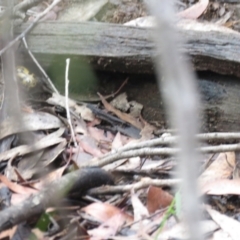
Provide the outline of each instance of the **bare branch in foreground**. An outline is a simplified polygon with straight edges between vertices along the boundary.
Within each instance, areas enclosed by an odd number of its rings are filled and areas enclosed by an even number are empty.
[[[197,85],[193,74],[190,70],[186,56],[180,53],[179,47],[182,41],[174,28],[174,22],[175,16],[173,10],[173,5],[175,1],[163,0],[150,0],[145,2],[147,3],[151,11],[156,16],[157,27],[154,33],[155,40],[157,48],[156,65],[159,87],[162,92],[164,100],[170,120],[171,126],[179,131],[179,140],[177,144],[181,151],[178,154],[178,166],[180,178],[183,180],[181,186],[183,206],[188,206],[182,211],[183,219],[188,227],[189,235],[189,239],[199,240],[203,239],[199,225],[201,217],[198,197],[199,191],[197,181],[198,166],[200,157],[196,149],[197,143],[195,136],[199,130],[199,124],[198,120],[199,112],[199,98],[197,90]]]

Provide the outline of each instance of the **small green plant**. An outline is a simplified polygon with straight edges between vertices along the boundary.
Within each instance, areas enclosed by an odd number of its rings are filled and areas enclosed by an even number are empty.
[[[159,235],[161,232],[166,223],[170,216],[175,215],[179,217],[180,216],[181,204],[180,192],[178,190],[174,197],[163,218],[162,222],[161,222],[157,232],[154,238],[154,240],[157,240]]]

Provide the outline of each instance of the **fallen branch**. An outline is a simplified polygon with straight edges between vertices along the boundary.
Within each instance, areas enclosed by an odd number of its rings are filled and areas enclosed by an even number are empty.
[[[143,178],[142,180],[136,183],[124,185],[116,186],[105,186],[91,189],[86,193],[91,195],[110,194],[123,193],[128,192],[134,189],[134,190],[138,190],[140,189],[149,187],[150,185],[160,187],[172,187],[177,185],[180,183],[180,179],[159,179]]]
[[[119,153],[130,150],[135,149],[147,147],[152,147],[162,145],[168,145],[175,144],[178,140],[178,136],[166,136],[164,135],[158,138],[144,141],[123,146],[117,150],[113,150],[113,152],[112,153],[108,153],[105,157],[112,154],[113,153]],[[240,139],[240,132],[228,132],[224,133],[216,132],[214,133],[208,133],[198,134],[197,133],[196,138],[201,141],[213,141],[218,141],[225,140],[223,141],[231,140],[231,141]]]
[[[178,153],[180,149],[174,148],[141,148],[143,149],[132,150],[121,152],[113,153],[108,155],[101,158],[93,158],[88,164],[84,164],[80,167],[93,166],[97,166],[101,167],[114,162],[122,159],[126,159],[139,156],[152,156],[159,155],[163,156],[174,155]],[[240,150],[240,144],[227,144],[225,145],[213,146],[209,146],[198,148],[198,151],[202,153],[217,153],[231,151],[236,151]]]

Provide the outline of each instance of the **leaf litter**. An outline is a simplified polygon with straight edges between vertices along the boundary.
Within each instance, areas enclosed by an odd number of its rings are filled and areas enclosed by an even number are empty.
[[[131,123],[143,129],[147,126],[144,136],[137,139],[111,130],[111,128],[99,129],[100,124],[104,124],[103,120],[99,120],[97,125],[90,123],[96,119],[75,121],[74,128],[78,145],[76,149],[71,143],[71,136],[66,125],[66,121],[62,121],[64,117],[64,111],[59,118],[60,122],[55,120],[51,128],[34,128],[34,132],[39,133],[33,146],[16,146],[1,154],[3,161],[11,160],[11,165],[6,167],[4,175],[0,175],[0,179],[4,186],[8,187],[12,193],[11,204],[17,204],[46,186],[55,180],[60,179],[68,168],[80,168],[87,165],[95,158],[101,160],[106,154],[110,155],[116,151],[136,145],[154,138],[153,127],[142,119],[140,115],[128,117],[128,113],[121,114],[100,95],[103,102],[103,108],[107,106],[106,116],[111,113],[115,113],[119,118],[127,124]],[[85,202],[80,210],[76,211],[68,209],[64,217],[59,211],[59,219],[76,219],[77,223],[86,222],[81,227],[90,239],[104,239],[116,236],[121,236],[123,231],[134,239],[158,235],[158,239],[165,239],[176,236],[181,237],[186,236],[185,228],[172,217],[165,219],[167,210],[176,197],[172,194],[174,190],[168,185],[158,186],[150,185],[138,190],[122,193],[116,193],[116,198],[113,194],[99,196],[99,200],[93,198],[90,202]],[[115,184],[123,187],[130,182],[142,182],[146,176],[151,179],[166,179],[174,177],[174,158],[167,158],[163,156],[150,157],[143,155],[121,159],[121,155],[118,161],[105,165],[104,169],[112,172],[115,177]],[[234,151],[225,153],[220,153],[199,177],[199,182],[202,187],[202,194],[218,196],[239,194],[237,186],[238,179],[231,179],[236,163]],[[204,231],[211,234],[217,229],[221,229],[210,220],[204,220],[202,224],[210,227]],[[74,206],[79,199],[69,200],[68,207]],[[71,232],[73,225],[65,223],[64,229]],[[50,102],[55,106],[58,101],[52,95]],[[77,110],[76,103],[72,100],[71,111]],[[75,233],[80,233],[80,225],[74,225]],[[163,227],[159,235],[158,231],[160,223]],[[35,161],[31,162],[31,155],[35,155]],[[52,235],[58,238],[59,230]],[[112,186],[104,186],[106,190]],[[73,113],[72,120],[76,119]],[[165,138],[171,137],[168,133]],[[39,236],[45,233],[40,231]],[[217,222],[216,217],[211,217]],[[225,233],[229,228],[224,228]],[[61,206],[55,206],[56,210]]]
[[[126,94],[120,95],[109,104],[105,97],[99,94],[103,107],[104,117],[111,119],[112,114],[120,120],[107,127],[103,117],[98,116],[87,104],[80,105],[72,99],[68,104],[72,112],[72,120],[75,124],[74,128],[77,138],[78,146],[74,149],[68,129],[65,113],[34,111],[23,113],[24,125],[12,129],[11,119],[7,122],[1,124],[0,140],[12,135],[19,135],[25,132],[32,132],[38,135],[30,145],[23,145],[17,141],[5,151],[0,153],[0,160],[5,171],[0,176],[1,188],[8,187],[12,193],[11,204],[17,204],[46,186],[53,181],[61,178],[65,172],[91,164],[91,159],[104,159],[105,154],[110,154],[119,151],[119,159],[103,167],[116,175],[115,184],[123,187],[130,182],[141,182],[146,176],[151,179],[168,179],[176,177],[174,172],[175,158],[169,159],[162,155],[150,156],[141,155],[133,157],[121,158],[121,147],[140,143],[156,137],[154,133],[155,128],[141,118],[142,106],[135,102],[128,102]],[[71,223],[65,223],[60,231],[53,232],[51,238],[43,235],[47,233],[36,229],[31,232],[43,239],[58,239],[59,236],[64,237],[71,236],[72,232],[78,233],[78,237],[85,235],[88,239],[102,239],[129,236],[133,239],[151,238],[157,235],[157,239],[186,238],[186,228],[173,217],[163,220],[167,210],[176,197],[173,188],[166,184],[161,187],[150,185],[131,192],[120,193],[104,195],[98,195],[99,199],[93,198],[80,204],[77,198],[77,206],[83,206],[80,211],[67,211],[65,215],[60,212],[56,212],[54,217],[57,222],[68,219]],[[214,198],[214,206],[218,211],[207,205],[203,207],[212,220],[203,220],[202,225],[205,234],[210,235],[209,239],[238,239],[239,233],[239,222],[225,215],[226,211],[234,217],[238,211],[236,203],[239,193],[239,169],[234,152],[225,152],[219,154],[210,165],[203,172],[199,177],[199,184],[201,188],[201,194],[204,194],[209,202]],[[220,17],[217,24],[234,25],[230,11],[217,3],[213,3],[206,0],[201,0],[185,10],[180,11],[178,15],[185,18],[196,19],[207,14],[209,8],[214,8]],[[60,106],[65,109],[65,96],[54,95],[46,102],[52,106]],[[236,195],[235,205],[221,213],[222,208],[220,204],[227,204],[232,195]],[[140,130],[139,134],[129,134],[123,129],[128,127],[133,127]],[[59,10],[56,9],[45,18],[56,21]],[[1,238],[13,236],[16,228],[1,233]],[[159,227],[163,223],[162,232],[158,233]],[[95,15],[101,8],[101,4],[94,13]],[[36,13],[43,10],[35,8]],[[74,206],[70,199],[69,206]],[[161,144],[158,148],[165,148]],[[112,127],[119,124],[118,128]],[[176,216],[175,212],[170,216]]]

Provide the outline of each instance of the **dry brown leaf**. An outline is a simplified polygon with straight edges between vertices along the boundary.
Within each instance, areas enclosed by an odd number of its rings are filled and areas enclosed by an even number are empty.
[[[87,1],[71,1],[71,4],[60,14],[59,19],[61,21],[87,21],[94,17],[103,7],[107,4],[108,0],[89,0]]]
[[[192,19],[196,19],[202,15],[205,10],[206,10],[209,3],[209,0],[199,0],[199,2],[198,2],[187,9],[183,11],[178,13],[177,15],[182,18]]]
[[[94,156],[95,157],[101,157],[103,154],[98,147],[96,142],[95,139],[94,139],[89,135],[78,135],[76,138],[77,141],[84,151]]]
[[[125,221],[126,220],[124,215],[119,213],[113,216],[106,221],[97,228],[93,229],[88,231],[88,234],[92,237],[89,239],[95,240],[99,239],[100,240],[105,239],[109,239],[114,236],[116,235],[116,234],[121,228],[124,225]]]
[[[218,179],[218,180],[205,184],[203,188],[201,190],[202,194],[215,195],[227,195],[229,194],[240,195],[240,179],[231,179],[233,180],[227,179]]]
[[[52,129],[56,129],[63,126],[62,122],[55,116],[48,113],[42,112],[36,112],[32,113],[23,113],[22,116],[22,120],[25,124],[14,124],[17,120],[13,118],[8,118],[6,122],[5,120],[0,126],[1,131],[0,132],[0,139],[10,135],[23,132],[34,131]]]
[[[176,223],[178,224],[174,224],[172,228],[169,229],[169,228],[165,231],[164,231],[160,234],[158,239],[164,240],[167,239],[188,239],[188,232],[185,226],[181,223]],[[210,220],[205,220],[201,222],[201,224],[202,234],[206,235],[206,236],[211,234],[213,232],[219,228],[219,227],[214,221]],[[207,237],[206,239],[208,239]]]
[[[122,147],[123,147],[123,142],[122,141],[121,134],[118,132],[115,137],[113,141],[112,142],[112,149],[116,149],[116,150]]]
[[[124,216],[126,222],[132,222],[133,219],[132,216],[131,216],[120,209],[107,203],[102,203],[98,202],[89,205],[83,208],[82,207],[82,211],[91,216],[97,221],[100,222],[105,222],[114,216],[121,214]]]
[[[16,183],[9,181],[4,175],[0,175],[0,179],[2,183],[3,183],[11,190],[16,193],[28,195],[33,194],[38,192],[38,191],[32,188],[22,186]]]
[[[80,150],[75,153],[73,153],[72,158],[76,164],[77,166],[81,167],[82,164],[85,164],[90,161],[93,157],[93,156],[85,152],[79,148],[79,149]]]
[[[235,240],[239,240],[240,232],[240,222],[231,218],[226,215],[220,213],[214,210],[209,206],[206,206],[206,209],[209,214],[214,221],[230,236],[231,236],[231,239]]]
[[[122,120],[129,123],[133,126],[134,126],[139,129],[141,129],[143,128],[143,124],[140,122],[135,118],[129,114],[124,113],[116,109],[110,104],[108,103],[102,95],[98,93],[99,96],[103,104],[106,109],[107,110],[113,113]]]
[[[40,189],[46,186],[47,186],[54,181],[55,181],[61,178],[66,168],[66,165],[62,167],[49,173],[38,181],[39,182],[34,183],[33,185],[36,189]]]
[[[146,122],[144,122],[144,126],[140,133],[141,137],[140,141],[148,140],[154,138],[154,134],[153,133],[155,129],[156,131],[156,128],[155,127],[151,125]]]
[[[7,239],[5,238],[9,239],[13,239],[12,238],[16,231],[18,226],[14,226],[13,228],[7,230],[0,233],[0,239]]]
[[[140,200],[136,194],[132,192],[131,196],[131,200],[133,208],[134,216],[134,221],[138,221],[144,219],[149,216],[149,213],[147,209]]]
[[[66,141],[67,140],[63,138],[59,138],[51,139],[47,141],[43,140],[46,138],[42,139],[36,143],[32,145],[28,146],[29,145],[24,145],[14,148],[11,149],[2,153],[0,153],[0,162],[6,160],[10,159],[16,156],[23,155],[46,148],[59,143]]]
[[[125,92],[118,95],[118,96],[113,99],[110,103],[113,107],[124,112],[127,112],[129,110],[130,106],[130,104],[129,104],[127,99],[127,95]]]
[[[150,186],[148,190],[147,201],[147,208],[150,214],[155,212],[157,210],[162,209],[168,207],[171,203],[173,199],[173,196],[167,192],[158,187]]]
[[[225,232],[221,229],[219,230],[214,232],[212,238],[209,240],[232,240],[232,239],[229,235],[229,234]]]
[[[91,136],[98,142],[110,142],[108,143],[112,142],[115,136],[110,132],[109,131],[105,131],[101,129],[94,127],[88,127],[88,131]]]
[[[232,176],[232,173],[236,163],[235,162],[235,153],[233,152],[228,152],[226,153],[220,153],[216,160],[203,172],[199,178],[199,182],[202,187],[208,183],[215,181],[219,179],[227,179]]]
[[[29,158],[23,158],[20,162],[17,169],[21,175],[24,179],[29,179],[35,174],[40,173],[43,169],[51,164],[64,150],[67,143],[68,142],[64,141],[53,147],[45,149],[43,152],[43,153],[39,159],[35,158],[34,159],[35,162],[33,162],[33,158],[32,156]],[[35,157],[36,153],[34,156]]]

